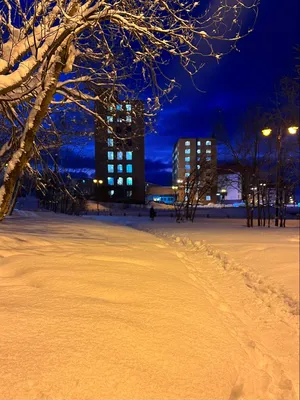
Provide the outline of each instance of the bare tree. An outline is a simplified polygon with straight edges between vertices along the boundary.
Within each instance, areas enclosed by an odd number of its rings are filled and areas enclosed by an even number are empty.
[[[183,219],[192,221],[193,222],[196,215],[197,207],[202,204],[207,202],[206,200],[206,196],[216,193],[217,181],[217,170],[215,165],[203,159],[197,163],[197,165],[192,166],[190,173],[179,185],[178,200],[175,206],[176,214],[176,219],[178,222]]]
[[[213,57],[218,60],[225,54],[236,48],[236,42],[251,31],[257,15],[258,0],[234,1],[221,1],[204,11],[197,2],[176,0],[121,0],[117,1],[97,0],[35,0],[31,1],[3,0],[0,7],[0,111],[10,132],[3,142],[0,151],[0,157],[4,162],[4,179],[0,191],[0,221],[6,215],[19,177],[30,167],[30,160],[40,152],[40,130],[48,140],[47,128],[55,124],[52,114],[54,109],[74,104],[83,112],[104,123],[103,118],[94,111],[93,101],[114,103],[116,90],[125,96],[131,91],[138,92],[143,89],[152,89],[153,96],[147,99],[149,116],[159,109],[162,97],[169,99],[176,83],[173,77],[166,78],[166,64],[175,57],[191,77],[200,70],[202,57]],[[245,12],[254,14],[250,26],[241,24]],[[100,90],[89,90],[89,82]]]

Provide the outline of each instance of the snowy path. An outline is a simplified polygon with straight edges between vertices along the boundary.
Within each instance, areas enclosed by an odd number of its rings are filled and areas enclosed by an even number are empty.
[[[166,399],[285,400],[298,399],[298,328],[296,316],[274,308],[246,286],[241,276],[233,271],[228,271],[210,255],[204,252],[192,242],[173,241],[129,228],[74,218],[47,216],[35,218],[12,218],[0,224],[0,399],[128,399],[161,400]]]

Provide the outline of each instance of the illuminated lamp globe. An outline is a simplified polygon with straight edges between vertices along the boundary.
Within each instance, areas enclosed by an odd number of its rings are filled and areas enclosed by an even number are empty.
[[[292,135],[298,134],[297,133],[299,128],[296,126],[292,126],[288,128],[288,133]]]
[[[266,128],[262,130],[262,134],[266,137],[270,136],[270,135],[272,132],[273,131],[269,128]]]

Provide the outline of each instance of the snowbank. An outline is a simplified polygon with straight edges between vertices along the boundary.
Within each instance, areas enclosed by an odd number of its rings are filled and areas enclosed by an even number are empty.
[[[240,274],[225,269],[208,254],[199,250],[193,243],[178,239],[177,243],[124,226],[109,225],[102,222],[47,213],[29,219],[11,218],[0,224],[0,351],[1,358],[0,381],[0,397],[4,399],[139,399],[189,399],[272,400],[277,399],[296,400],[298,396],[298,325],[295,315],[275,310],[245,285]]]

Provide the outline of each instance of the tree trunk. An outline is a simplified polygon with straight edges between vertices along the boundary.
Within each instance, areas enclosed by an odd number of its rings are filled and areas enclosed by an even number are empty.
[[[35,136],[48,110],[48,108],[55,93],[59,75],[61,74],[64,64],[59,56],[63,56],[65,51],[62,47],[53,58],[52,56],[52,64],[49,68],[47,73],[44,78],[43,87],[37,95],[35,103],[30,112],[22,135],[20,139],[20,143],[19,147],[12,155],[5,172],[3,185],[0,188],[0,221],[4,219],[6,215],[8,215],[13,196],[19,177],[22,176],[25,169],[32,156]]]
[[[14,192],[12,198],[12,200],[9,207],[8,211],[8,215],[11,216],[15,207],[18,198],[19,190],[21,185],[20,184],[20,180],[19,178],[16,184]]]

